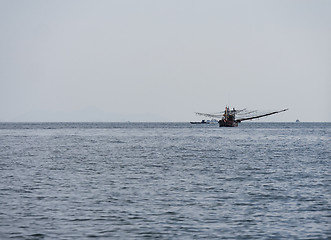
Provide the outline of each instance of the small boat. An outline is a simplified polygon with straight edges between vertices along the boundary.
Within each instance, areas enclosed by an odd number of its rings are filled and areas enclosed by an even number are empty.
[[[212,120],[203,120],[200,122],[189,122],[192,124],[217,124],[218,122],[218,120],[214,119],[210,119]]]
[[[285,109],[277,111],[269,112],[263,114],[259,114],[255,113],[258,111],[249,111],[245,109],[240,110],[236,110],[235,108],[231,109],[228,107],[226,107],[222,115],[222,113],[213,114],[205,113],[195,113],[206,117],[221,117],[221,119],[217,122],[219,123],[219,127],[237,127],[240,122],[244,121],[251,120],[255,119],[272,115],[278,113],[283,112],[288,110],[289,109]],[[236,115],[240,115],[240,118],[236,119]]]
[[[189,122],[192,124],[209,124],[210,122],[203,120],[200,122]]]
[[[300,122],[298,118],[296,121],[296,123],[299,123]]]

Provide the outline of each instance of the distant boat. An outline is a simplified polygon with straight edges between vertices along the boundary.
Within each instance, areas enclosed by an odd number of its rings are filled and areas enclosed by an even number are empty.
[[[259,114],[255,113],[258,111],[248,111],[245,109],[240,110],[236,110],[235,108],[231,109],[228,107],[226,107],[222,115],[222,113],[213,114],[205,113],[195,113],[206,117],[223,117],[217,122],[219,123],[219,127],[237,127],[240,122],[259,118],[268,116],[282,112],[286,111],[289,109],[278,110],[280,111],[268,112],[263,114]],[[240,119],[236,119],[236,114],[240,115]],[[204,120],[200,123],[206,123],[208,122],[203,122]],[[194,124],[197,122],[190,122]]]
[[[202,122],[189,122],[192,124],[209,124],[209,122],[207,122],[204,120],[200,121]]]
[[[212,120],[203,120],[200,122],[189,122],[192,124],[217,124],[218,122],[218,120],[214,119],[210,119]]]
[[[297,119],[296,122],[297,123],[301,122]]]

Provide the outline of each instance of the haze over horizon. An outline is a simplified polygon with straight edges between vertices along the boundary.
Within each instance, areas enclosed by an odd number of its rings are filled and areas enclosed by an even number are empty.
[[[194,112],[222,112],[225,106],[263,110],[277,110],[289,108],[287,112],[268,117],[262,121],[284,121],[331,122],[331,1],[324,0],[234,1],[211,0],[207,1],[189,0],[174,1],[132,0],[95,1],[81,0],[56,1],[44,0],[19,1],[0,0],[0,121],[171,121],[175,122],[201,120]]]

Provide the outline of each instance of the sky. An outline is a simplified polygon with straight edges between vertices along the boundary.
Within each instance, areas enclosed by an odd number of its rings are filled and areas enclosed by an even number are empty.
[[[202,119],[193,112],[217,113],[224,110],[225,106],[267,111],[289,108],[287,112],[268,117],[267,121],[314,121],[331,122],[331,0],[236,0],[232,1],[212,0],[96,0],[69,0],[63,1],[41,0],[0,0],[0,121],[167,121],[182,122]]]

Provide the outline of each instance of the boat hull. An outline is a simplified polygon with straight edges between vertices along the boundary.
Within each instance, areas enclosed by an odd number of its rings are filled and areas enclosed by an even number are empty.
[[[219,127],[238,127],[238,122],[234,121],[231,121],[222,119],[220,120],[219,121]]]
[[[209,124],[209,122],[189,122],[192,124]]]

